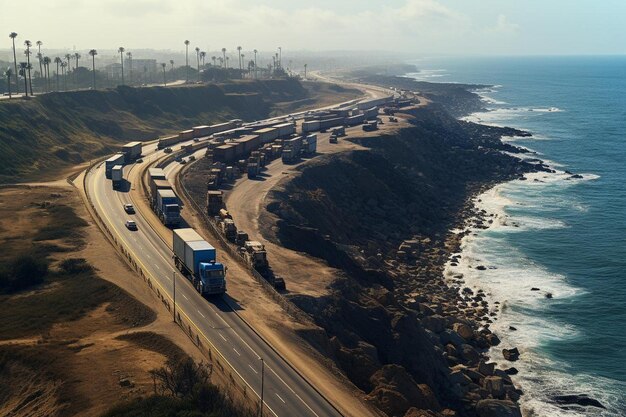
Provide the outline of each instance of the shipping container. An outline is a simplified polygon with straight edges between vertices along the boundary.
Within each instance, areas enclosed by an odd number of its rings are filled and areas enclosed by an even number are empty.
[[[278,124],[273,127],[277,129],[278,129],[278,136],[276,137],[287,137],[295,133],[296,133],[295,123],[281,123],[283,124]]]
[[[364,110],[363,109],[363,114],[366,120],[376,119],[378,116],[378,107],[372,107],[372,108]]]
[[[232,161],[236,159],[235,150],[235,146],[228,144],[224,144],[214,148],[213,153],[213,160],[222,162],[227,163]]]
[[[262,143],[267,143],[272,141],[278,138],[279,132],[280,131],[276,128],[271,127],[273,128],[266,128],[254,131],[253,134],[258,135],[261,142]]]
[[[319,120],[311,120],[309,121],[304,121],[302,124],[302,132],[305,133],[317,131],[321,130],[320,129],[320,124],[321,124]]]
[[[125,161],[125,154],[121,153],[117,153],[109,158],[105,161],[105,176],[107,179],[111,179],[111,176],[112,168],[117,165],[124,165]]]
[[[201,126],[197,126],[192,128],[193,132],[193,138],[198,138],[208,136],[212,133],[211,128],[211,126],[203,125]]]
[[[165,148],[175,144],[179,142],[180,140],[178,135],[174,135],[176,136],[171,136],[163,138],[160,138],[158,143],[157,145],[157,149],[161,150]]]
[[[123,182],[123,166],[121,165],[116,165],[112,168],[111,172],[112,180],[112,185],[113,189],[119,189]]]
[[[320,129],[324,130],[333,127],[340,126],[344,124],[345,118],[333,118],[335,119],[330,119],[321,121],[320,124]]]
[[[122,151],[125,155],[125,163],[129,163],[135,160],[141,156],[142,152],[142,142],[135,141],[128,143],[123,146]]]
[[[190,140],[193,139],[194,135],[194,131],[191,129],[188,130],[180,131],[179,136],[180,141]]]
[[[365,115],[363,114],[359,114],[346,118],[345,124],[348,126],[355,126],[361,124],[365,121]]]

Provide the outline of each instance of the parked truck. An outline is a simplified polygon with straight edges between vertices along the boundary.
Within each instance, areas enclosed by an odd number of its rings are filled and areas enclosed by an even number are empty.
[[[257,241],[246,241],[240,249],[240,253],[248,265],[256,270],[261,273],[267,271],[269,264],[267,260],[267,253],[263,244]]]
[[[120,188],[122,184],[123,180],[123,166],[121,165],[117,165],[112,168],[111,174],[112,184],[113,189],[116,190]]]
[[[233,242],[236,240],[237,234],[237,228],[232,218],[223,218],[219,224],[221,233],[230,241]]]
[[[225,275],[226,269],[223,264],[216,262],[216,249],[207,242],[196,232],[190,228],[184,228],[173,230],[173,249],[175,264],[178,270],[191,281],[193,285],[200,294],[204,295],[216,295],[226,293],[226,282]]]
[[[223,197],[223,191],[207,191],[207,214],[210,216],[214,216],[218,215],[220,211],[224,208]]]
[[[108,158],[105,162],[105,175],[107,179],[111,179],[112,171],[113,167],[117,165],[124,165],[125,161],[125,155],[122,153],[118,153]]]
[[[155,210],[162,223],[167,226],[178,226],[181,220],[179,200],[173,190],[169,189],[158,189],[156,195],[156,205]]]
[[[137,159],[141,156],[142,152],[142,142],[131,142],[124,145],[122,149],[122,153],[124,154],[125,158],[125,163],[129,163]]]

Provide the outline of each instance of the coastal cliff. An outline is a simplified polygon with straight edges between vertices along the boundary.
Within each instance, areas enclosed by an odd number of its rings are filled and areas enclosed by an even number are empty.
[[[502,143],[501,136],[528,135],[514,129],[491,127],[456,120],[453,116],[481,107],[477,95],[457,87],[437,85],[429,96],[433,103],[425,108],[407,110],[412,127],[402,130],[399,134],[365,138],[346,138],[366,148],[316,158],[299,168],[300,174],[283,182],[268,195],[265,208],[278,218],[274,227],[266,229],[264,238],[321,259],[343,272],[330,286],[330,296],[316,297],[294,294],[289,296],[292,302],[311,315],[326,332],[330,342],[322,353],[334,359],[354,384],[366,393],[369,401],[390,416],[453,415],[465,416],[520,415],[517,403],[522,391],[516,389],[508,373],[495,367],[485,355],[486,349],[499,343],[497,336],[488,330],[496,311],[490,311],[482,292],[475,294],[468,288],[462,289],[462,276],[457,276],[454,282],[444,282],[443,269],[466,232],[452,233],[473,223],[489,222],[484,213],[472,213],[471,198],[498,182],[522,177],[524,173],[548,169],[541,163],[523,162],[511,155],[524,150]],[[387,77],[388,86],[395,78]]]

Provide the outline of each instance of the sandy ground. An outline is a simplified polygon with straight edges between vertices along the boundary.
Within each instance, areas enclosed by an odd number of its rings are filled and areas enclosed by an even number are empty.
[[[76,189],[63,179],[34,187],[15,187],[0,189],[0,240],[13,242],[14,249],[30,245],[29,234],[45,224],[45,219],[33,204],[48,200],[60,201],[74,208],[79,216],[87,221],[85,245],[76,252],[52,254],[54,259],[60,260],[66,257],[82,257],[95,267],[99,276],[123,289],[134,298],[156,312],[156,320],[144,327],[135,327],[130,323],[123,323],[117,320],[115,311],[107,304],[101,305],[76,321],[55,323],[47,333],[22,339],[3,340],[2,345],[18,346],[21,351],[42,351],[51,353],[50,369],[41,369],[39,373],[13,365],[6,382],[21,389],[0,407],[0,415],[19,409],[13,416],[39,416],[70,415],[98,416],[117,403],[131,398],[152,394],[152,382],[148,371],[164,364],[166,358],[163,354],[144,349],[132,342],[116,339],[120,335],[138,331],[153,332],[171,340],[198,361],[202,359],[197,349],[171,320],[169,314],[156,297],[134,273],[129,270],[92,221]],[[72,397],[69,407],[63,404],[65,397],[71,393]],[[131,382],[130,386],[122,386],[119,381],[126,378]],[[14,296],[28,298],[28,292]],[[50,287],[33,291],[50,291]],[[25,397],[31,400],[24,403]]]

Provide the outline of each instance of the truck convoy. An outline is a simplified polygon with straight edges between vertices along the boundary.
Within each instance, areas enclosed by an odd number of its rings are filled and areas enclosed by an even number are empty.
[[[140,157],[142,153],[142,142],[131,142],[124,145],[122,149],[122,153],[124,154],[125,158],[124,162],[127,163],[134,161]]]
[[[120,188],[122,184],[123,180],[123,166],[121,165],[117,165],[112,168],[111,172],[112,186],[114,190],[116,190]]]
[[[167,226],[178,226],[181,220],[180,211],[180,201],[167,180],[163,169],[157,168],[150,168],[148,171],[149,178],[150,200],[151,206],[163,224]]]
[[[196,232],[190,228],[176,229],[173,232],[173,248],[175,264],[178,270],[191,281],[198,292],[204,296],[222,294],[226,292],[225,268],[223,264],[216,262],[216,249],[207,242]]]

